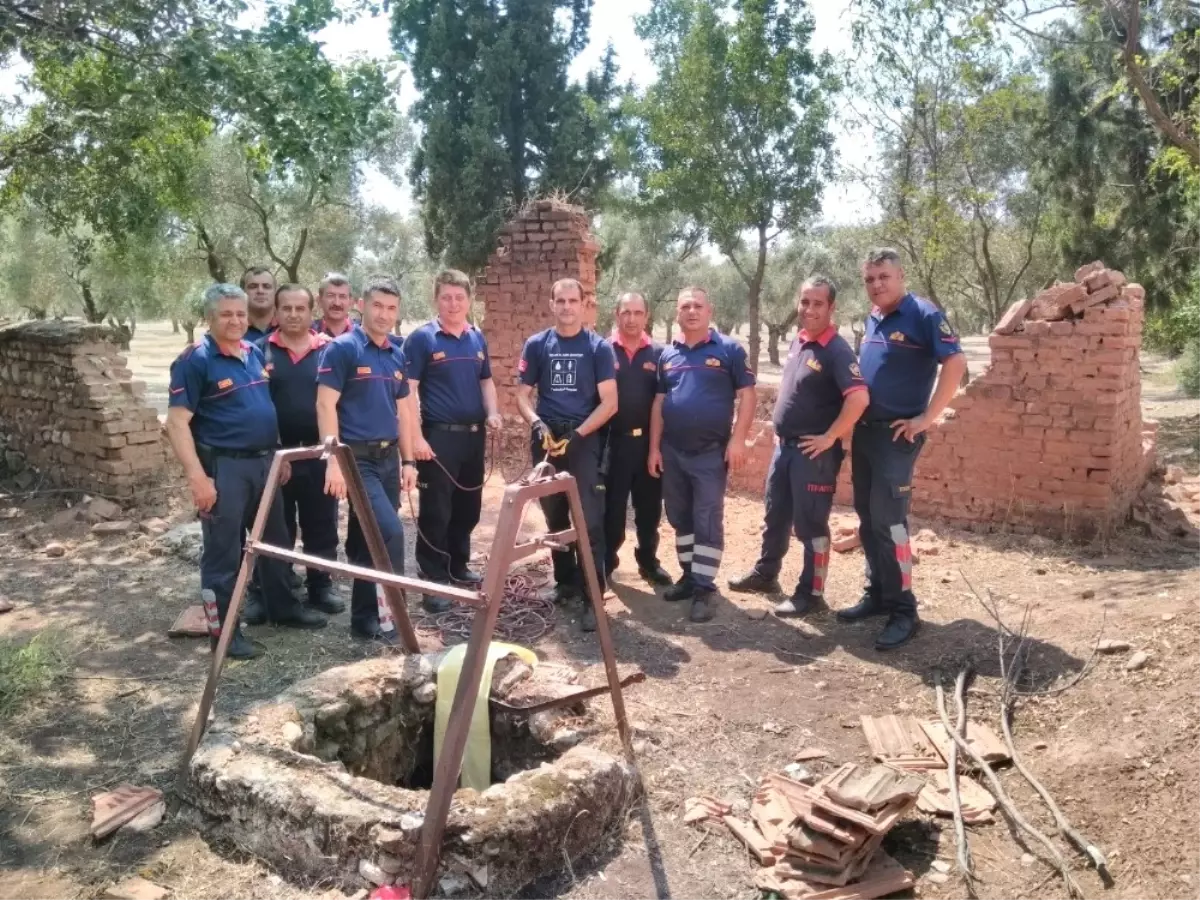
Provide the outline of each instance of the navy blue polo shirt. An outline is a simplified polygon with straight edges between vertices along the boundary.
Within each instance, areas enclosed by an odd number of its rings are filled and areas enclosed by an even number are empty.
[[[933,390],[940,361],[962,352],[958,337],[942,311],[929,301],[909,293],[904,296],[896,308],[885,316],[876,307],[867,318],[859,356],[862,373],[870,392],[870,404],[864,419],[870,421],[918,417],[926,410]]]
[[[398,439],[397,401],[407,397],[409,393],[406,371],[406,359],[401,349],[387,339],[382,346],[375,343],[364,328],[355,328],[329,343],[322,351],[318,366],[317,383],[341,392],[337,406],[340,440],[347,442],[388,441]]]
[[[614,334],[610,340],[615,359],[618,400],[618,411],[610,421],[610,427],[618,434],[629,434],[637,430],[648,436],[651,409],[657,393],[658,363],[664,347],[643,333],[640,341],[631,353],[620,340],[619,332]]]
[[[615,366],[612,347],[592,331],[585,329],[570,337],[561,336],[553,327],[528,338],[524,346],[518,368],[520,383],[537,387],[538,395],[536,410],[538,417],[549,423],[568,423],[575,426],[583,422],[599,405],[598,384],[615,378]]]
[[[825,434],[841,412],[844,397],[852,392],[867,389],[853,349],[839,334],[835,326],[831,325],[819,335],[812,336],[802,329],[792,343],[783,371],[773,415],[775,432],[783,439]]]
[[[410,379],[419,383],[418,391],[422,421],[446,424],[481,424],[486,417],[481,381],[492,377],[487,345],[482,332],[468,324],[462,334],[457,337],[443,329],[436,319],[418,328],[407,337],[403,346]]]
[[[320,442],[316,410],[317,374],[320,351],[329,341],[326,337],[310,331],[308,345],[297,355],[284,342],[280,332],[276,329],[260,345],[264,355],[271,396],[277,413],[281,443],[285,446],[312,446]]]
[[[249,324],[243,340],[256,345],[260,345],[262,340],[272,333],[277,330],[278,326],[273,322],[264,330],[259,328],[253,324]]]
[[[681,452],[698,452],[725,445],[731,436],[735,397],[738,390],[756,385],[755,374],[748,368],[745,350],[734,340],[711,328],[708,337],[692,348],[679,339],[664,349],[659,361],[657,392],[665,395],[662,410],[664,423],[663,440]]]
[[[212,335],[207,335],[185,350],[172,364],[170,371],[169,407],[186,407],[194,414],[189,425],[196,443],[229,450],[257,450],[275,448],[279,442],[276,412],[272,403],[261,350],[244,340],[240,342],[241,356],[223,354]]]

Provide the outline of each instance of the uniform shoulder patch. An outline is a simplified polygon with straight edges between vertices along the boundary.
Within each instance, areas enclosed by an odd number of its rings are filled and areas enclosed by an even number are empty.
[[[485,359],[485,353],[481,350],[476,353],[477,359],[481,361]]]
[[[849,364],[849,370],[854,377],[858,378],[862,378],[861,368],[857,362],[853,362]]]
[[[402,381],[405,377],[403,373],[397,370],[394,374],[394,379]]]
[[[954,334],[953,328],[946,319],[943,318],[939,324],[939,329],[943,334],[950,335]]]

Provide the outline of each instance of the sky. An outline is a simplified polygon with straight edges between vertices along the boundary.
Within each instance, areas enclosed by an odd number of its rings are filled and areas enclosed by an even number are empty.
[[[651,0],[595,0],[592,14],[589,46],[573,61],[571,75],[580,80],[598,64],[607,44],[611,41],[617,53],[622,80],[631,79],[641,87],[653,81],[654,73],[643,45],[634,30],[634,17],[649,10]],[[318,35],[331,59],[344,60],[358,56],[380,59],[391,57],[388,22],[384,18],[365,16],[353,22],[332,25]],[[864,185],[839,181],[826,187],[819,223],[848,224],[876,219],[880,207]],[[849,0],[819,0],[810,4],[815,18],[814,49],[828,51],[836,57],[847,58],[853,51],[850,38]],[[837,159],[844,167],[862,167],[870,163],[871,144],[848,118],[846,107],[835,107],[833,129]],[[395,183],[376,170],[368,169],[365,174],[364,195],[376,204],[404,213],[412,209],[412,198],[407,182]],[[19,78],[28,69],[21,61],[0,71],[0,102],[18,91]],[[406,111],[416,97],[410,77],[401,78],[400,107]]]

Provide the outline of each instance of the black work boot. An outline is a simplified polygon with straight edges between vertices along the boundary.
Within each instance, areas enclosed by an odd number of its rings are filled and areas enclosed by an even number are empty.
[[[451,575],[451,580],[458,583],[473,586],[477,586],[483,582],[483,576],[469,569],[463,569],[460,573]]]
[[[250,660],[262,655],[262,651],[247,639],[240,628],[236,629],[227,649],[226,656],[231,659],[240,660]],[[215,651],[219,638],[210,636],[210,650]]]
[[[294,567],[289,567],[287,571],[288,575],[287,580],[288,586],[293,593],[303,594],[304,586],[304,579]]]
[[[781,602],[774,607],[775,615],[782,618],[799,617],[813,612],[824,611],[827,607],[823,597],[817,597],[797,586],[791,597]]]
[[[265,624],[268,620],[267,611],[260,587],[253,581],[246,589],[241,619],[244,624],[253,626]]]
[[[897,648],[906,643],[914,637],[919,627],[919,618],[915,612],[901,611],[892,611],[889,616],[884,628],[877,638],[875,644],[875,649],[879,651],[885,651]]]
[[[689,617],[690,621],[696,623],[708,622],[713,618],[712,605],[715,595],[715,591],[697,591],[693,597]]]
[[[589,633],[594,632],[597,627],[597,619],[594,607],[590,600],[585,598],[580,623],[581,632]]]
[[[684,575],[663,593],[662,598],[667,601],[674,602],[691,598],[695,595],[696,591],[695,586],[688,575]]]
[[[774,578],[770,579],[764,577],[755,570],[751,571],[736,578],[731,579],[727,582],[730,589],[736,592],[770,594],[782,592],[781,586],[778,580]]]
[[[881,597],[866,589],[857,605],[846,609],[840,610],[836,613],[838,619],[847,622],[853,622],[876,616],[884,615],[890,612],[884,605]]]
[[[454,604],[450,599],[431,594],[423,594],[421,604],[422,608],[427,612],[434,614],[438,614],[446,612],[453,608]]]
[[[297,603],[294,608],[285,615],[271,619],[271,624],[280,627],[296,628],[306,630],[316,630],[326,627],[328,620],[326,616],[314,609],[309,608]]]
[[[655,562],[653,565],[645,566],[639,566],[638,572],[641,578],[652,585],[661,586],[671,585],[674,581],[669,574],[659,563]]]
[[[307,605],[311,608],[329,615],[335,615],[345,611],[345,603],[337,596],[332,584],[324,584],[317,587],[308,589]]]
[[[557,605],[565,604],[582,596],[582,591],[574,585],[566,584],[555,584],[554,587],[542,592],[538,599],[547,600]]]
[[[350,630],[352,637],[362,641],[369,641],[391,647],[399,646],[400,642],[395,629],[388,631],[383,630],[379,623],[376,621],[367,628],[357,628],[352,625]]]

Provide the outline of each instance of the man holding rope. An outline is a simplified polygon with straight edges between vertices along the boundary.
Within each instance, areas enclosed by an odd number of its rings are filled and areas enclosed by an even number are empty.
[[[418,395],[422,432],[413,438],[420,503],[417,525],[416,559],[422,578],[439,583],[458,582],[472,588],[482,582],[481,576],[468,568],[471,535],[480,518],[485,465],[486,432],[502,425],[485,336],[467,321],[471,298],[471,283],[466,273],[450,269],[436,275],[434,286],[438,317],[415,330],[405,341],[404,351],[408,366],[409,389]],[[453,606],[448,599],[426,595],[422,606],[430,612],[443,612]]]
[[[604,502],[600,473],[601,449],[598,432],[618,409],[613,347],[583,325],[583,291],[579,281],[566,277],[553,284],[550,304],[556,325],[527,339],[519,362],[518,409],[532,429],[531,453],[534,464],[546,460],[558,471],[566,471],[575,477],[586,522],[574,525],[586,527],[600,589],[605,587]],[[552,599],[559,604],[582,595],[584,584],[576,547],[552,553],[555,583]],[[540,500],[549,530],[555,532],[570,528],[569,505],[564,494],[554,494]],[[585,632],[597,628],[593,606],[585,598],[581,626]],[[534,386],[538,391],[536,412],[531,399]]]

